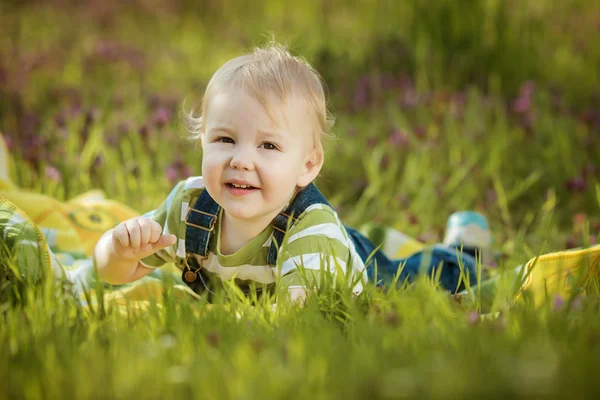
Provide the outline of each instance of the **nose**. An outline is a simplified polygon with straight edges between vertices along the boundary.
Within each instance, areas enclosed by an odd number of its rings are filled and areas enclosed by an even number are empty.
[[[241,149],[236,150],[232,156],[230,163],[230,166],[235,169],[244,169],[249,171],[254,170],[254,164],[252,158],[251,151],[247,149],[239,148]]]

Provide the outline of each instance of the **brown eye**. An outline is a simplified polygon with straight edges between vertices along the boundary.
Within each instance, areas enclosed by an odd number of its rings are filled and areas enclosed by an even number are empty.
[[[266,142],[268,143],[263,143],[263,148],[265,148],[267,150],[277,150],[277,146],[272,143],[270,143]]]
[[[217,142],[228,143],[234,143],[233,139],[232,139],[228,137],[220,137],[216,139]]]

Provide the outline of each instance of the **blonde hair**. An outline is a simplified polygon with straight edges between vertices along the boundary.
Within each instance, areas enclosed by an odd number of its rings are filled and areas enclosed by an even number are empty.
[[[323,151],[321,139],[329,136],[334,120],[327,109],[324,85],[319,74],[310,64],[300,57],[294,56],[284,46],[271,42],[268,46],[254,49],[252,53],[243,55],[229,60],[215,72],[208,84],[202,100],[200,115],[195,115],[193,110],[185,114],[186,124],[190,140],[199,141],[204,133],[204,117],[206,113],[208,104],[215,93],[233,85],[245,89],[259,101],[270,116],[268,100],[270,94],[282,103],[288,100],[293,96],[304,101],[309,111],[313,116],[313,133],[315,140],[315,144],[319,150]]]

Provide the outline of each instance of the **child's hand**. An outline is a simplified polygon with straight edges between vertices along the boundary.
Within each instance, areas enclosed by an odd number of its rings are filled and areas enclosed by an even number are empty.
[[[150,218],[142,217],[135,217],[119,224],[112,232],[112,245],[114,253],[119,257],[125,259],[129,259],[138,261],[153,254],[158,251],[166,247],[173,245],[177,240],[176,236],[172,234],[166,235],[161,235],[162,231],[160,224]]]

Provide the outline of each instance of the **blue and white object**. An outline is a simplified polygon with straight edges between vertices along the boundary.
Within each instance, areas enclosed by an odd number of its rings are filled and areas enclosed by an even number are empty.
[[[483,264],[489,264],[492,260],[491,254],[492,234],[486,217],[479,213],[474,211],[460,211],[452,214],[447,221],[446,230],[443,242],[445,246],[462,247],[466,250],[480,249]]]

